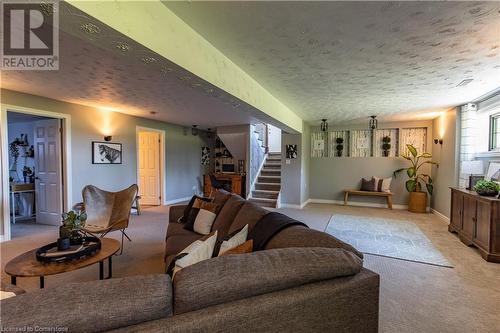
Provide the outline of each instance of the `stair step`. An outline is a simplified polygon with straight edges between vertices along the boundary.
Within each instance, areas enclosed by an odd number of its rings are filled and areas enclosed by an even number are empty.
[[[266,162],[276,163],[281,162],[281,158],[280,157],[276,158],[275,157],[271,158],[267,157],[266,160]]]
[[[268,156],[274,157],[277,156],[281,157],[281,152],[270,152],[269,151]]]
[[[258,178],[258,182],[261,183],[275,183],[280,184],[281,182],[281,177],[279,176],[259,176]]]
[[[262,169],[260,175],[263,176],[281,176],[281,170],[279,169]]]
[[[270,207],[276,207],[276,204],[277,200],[273,199],[255,198],[250,198],[249,201],[259,205],[259,206]]]
[[[267,161],[264,165],[264,168],[268,169],[272,168],[273,169],[281,169],[281,163],[277,164],[279,163],[267,163]]]
[[[277,199],[278,195],[279,195],[279,191],[265,190],[255,190],[253,191],[252,192],[252,197],[255,198],[262,198],[273,199]]]
[[[257,182],[255,185],[255,190],[265,190],[274,191],[278,191],[281,189],[281,185],[278,183],[265,183]]]

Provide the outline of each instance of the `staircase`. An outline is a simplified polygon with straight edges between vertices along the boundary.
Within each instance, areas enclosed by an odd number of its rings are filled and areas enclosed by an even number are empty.
[[[251,196],[250,201],[258,205],[265,207],[271,207],[276,208],[280,190],[281,188],[281,153],[269,153],[267,156],[256,182]]]

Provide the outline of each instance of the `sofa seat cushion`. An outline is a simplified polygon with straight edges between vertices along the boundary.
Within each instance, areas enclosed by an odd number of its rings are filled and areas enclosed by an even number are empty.
[[[167,231],[166,236],[167,239],[173,235],[186,234],[192,233],[191,231],[184,229],[184,224],[176,222],[170,222],[167,227]]]
[[[184,229],[184,233],[181,233],[170,236],[167,238],[165,248],[165,257],[173,254],[177,254],[192,243],[201,238],[205,235],[198,234]]]
[[[246,254],[222,256],[197,263],[178,272],[173,280],[174,300],[174,315],[197,310],[210,306],[229,302],[258,295],[337,277],[354,275],[362,269],[362,260],[351,252],[342,249],[320,248],[287,248],[255,252]]]
[[[212,227],[212,231],[218,231],[218,238],[221,239],[227,235],[230,227],[236,216],[244,204],[245,200],[239,196],[235,195],[231,195],[220,211]]]
[[[137,276],[96,281],[64,284],[56,287],[38,290],[20,295],[1,301],[2,317],[2,327],[14,331],[18,328],[35,327],[57,327],[65,329],[69,332],[100,332],[162,318],[172,315],[172,284],[168,275],[155,275]]]
[[[301,226],[292,226],[283,230],[270,239],[265,248],[267,250],[271,249],[295,247],[315,247],[336,248],[340,248],[355,253],[359,258],[363,258],[363,254],[352,246],[326,233]]]
[[[248,228],[249,232],[251,232],[256,223],[264,216],[269,213],[269,211],[248,201],[246,201],[239,211],[229,229],[228,233],[232,233],[237,230],[239,230],[248,224]]]

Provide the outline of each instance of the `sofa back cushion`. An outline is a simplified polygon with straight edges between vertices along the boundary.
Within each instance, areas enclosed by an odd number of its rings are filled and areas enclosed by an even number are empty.
[[[231,193],[228,192],[222,189],[220,189],[214,192],[212,202],[222,207],[228,200],[231,196]]]
[[[268,241],[265,247],[266,250],[271,249],[297,247],[315,247],[336,248],[340,248],[355,253],[359,258],[363,258],[363,254],[352,246],[324,232],[319,231],[301,226],[291,226],[281,231]]]
[[[287,248],[255,252],[244,254],[223,256],[204,261],[188,267],[178,272],[173,280],[174,300],[174,314],[184,313],[215,305],[294,287],[306,284],[337,277],[354,275],[362,269],[362,260],[352,253],[342,249],[320,248]]]
[[[248,224],[248,228],[249,232],[252,230],[255,225],[261,218],[269,213],[269,211],[248,201],[246,201],[239,211],[229,229],[228,233],[231,233],[242,228]]]
[[[67,332],[100,332],[162,318],[172,315],[172,286],[170,278],[166,274],[156,275],[137,276],[79,283],[70,283],[51,288],[38,290],[1,301],[2,315],[2,327],[11,329],[27,327],[54,327],[67,328]]]
[[[212,227],[212,231],[217,231],[219,239],[220,239],[227,235],[231,224],[234,220],[236,216],[244,204],[245,200],[239,196],[235,195],[231,195],[222,208],[219,213]]]

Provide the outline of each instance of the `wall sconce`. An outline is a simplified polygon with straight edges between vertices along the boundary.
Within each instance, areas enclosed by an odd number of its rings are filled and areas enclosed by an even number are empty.
[[[208,128],[207,131],[207,138],[210,139],[212,138],[212,133],[211,128]]]
[[[441,146],[443,143],[443,139],[434,139],[434,143],[437,144],[439,143]]]
[[[197,125],[192,125],[192,127],[191,132],[193,136],[197,136],[198,134],[198,130]]]
[[[111,141],[112,140],[112,136],[110,135],[106,135],[108,136],[104,136],[104,140],[107,142]]]

